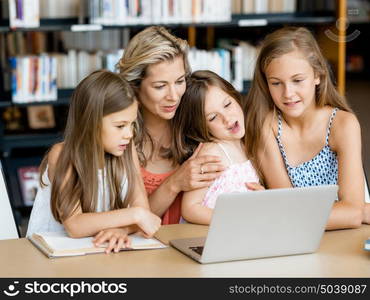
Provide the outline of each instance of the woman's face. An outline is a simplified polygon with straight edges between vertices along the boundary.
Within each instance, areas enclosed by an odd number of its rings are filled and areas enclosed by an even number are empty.
[[[174,59],[162,62],[148,66],[146,73],[146,77],[142,80],[139,91],[139,97],[142,107],[144,117],[151,115],[161,119],[169,120],[173,118],[182,96],[184,94],[186,87],[184,62],[182,56],[179,56]]]

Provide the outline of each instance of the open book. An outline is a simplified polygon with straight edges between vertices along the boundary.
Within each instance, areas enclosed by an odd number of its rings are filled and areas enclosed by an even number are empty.
[[[106,245],[102,245],[97,247],[92,243],[93,237],[79,238],[71,238],[64,232],[45,232],[43,233],[34,233],[29,239],[34,245],[50,258],[68,256],[74,256],[98,253],[102,253],[105,251]],[[158,240],[154,238],[147,239],[137,234],[131,234],[131,248],[122,248],[122,250],[131,250],[152,249],[165,248],[169,247]]]

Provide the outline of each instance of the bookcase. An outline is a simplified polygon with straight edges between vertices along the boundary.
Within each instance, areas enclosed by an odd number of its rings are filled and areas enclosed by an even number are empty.
[[[47,49],[62,64],[58,59],[67,61],[67,68],[76,68],[73,58],[79,53],[67,52],[60,44],[62,35],[65,42],[72,34],[80,34],[75,40],[69,40],[69,44],[77,44],[80,40],[92,35],[91,40],[99,44],[97,36],[112,34],[113,38],[110,43],[102,42],[95,50],[115,42],[119,39],[119,47],[124,48],[130,37],[147,26],[155,24],[163,25],[171,29],[173,33],[188,40],[190,46],[210,51],[215,48],[225,48],[225,42],[232,47],[241,40],[253,41],[255,45],[268,33],[284,25],[301,25],[310,28],[316,35],[320,45],[333,68],[339,91],[344,94],[345,78],[345,43],[330,41],[325,34],[328,29],[338,36],[345,36],[345,24],[342,19],[346,14],[346,0],[323,1],[289,0],[224,0],[217,2],[229,4],[215,9],[212,0],[185,1],[181,0],[163,0],[121,1],[127,3],[135,3],[142,14],[132,17],[128,22],[113,21],[113,16],[108,12],[105,19],[90,15],[85,7],[96,6],[100,9],[99,3],[112,4],[117,0],[86,0],[50,1],[54,6],[63,2],[74,13],[62,12],[59,16],[54,10],[63,11],[60,7],[53,10],[49,7],[45,9],[48,0],[39,0],[43,6],[39,26],[35,28],[10,28],[6,13],[2,11],[0,25],[0,115],[0,153],[7,181],[10,198],[18,220],[29,215],[31,206],[25,204],[19,170],[23,167],[37,166],[48,148],[53,144],[61,140],[67,114],[70,97],[77,79],[62,88],[58,85],[55,99],[43,99],[43,101],[25,101],[17,103],[12,98],[12,92],[5,87],[12,68],[9,64],[9,36],[14,35],[15,45],[18,47],[24,37],[27,48],[31,42],[43,50],[36,50],[38,55]],[[195,6],[191,10],[196,16],[188,15],[176,18],[164,9],[167,4],[180,10],[191,4]],[[30,126],[32,114],[51,121],[52,126]],[[243,94],[247,93],[250,81],[244,79],[239,87]],[[150,4],[153,15],[158,5],[163,8],[154,16],[148,16],[145,9]],[[244,66],[239,66],[240,62],[231,60],[227,62],[241,73]],[[202,13],[201,8],[215,11],[213,17],[206,17]],[[290,5],[288,10],[283,11],[276,6],[278,2]],[[115,53],[112,59],[104,57],[104,61],[118,59],[121,53]],[[228,9],[228,17],[223,17],[222,12]],[[64,57],[59,57],[57,51],[64,51]],[[57,82],[64,75],[57,73]],[[90,60],[82,64],[89,65],[94,63]],[[228,79],[233,81],[235,73]],[[96,64],[97,68],[106,66]],[[342,21],[337,24],[338,19]],[[45,13],[48,18],[44,18]],[[67,59],[72,59],[73,63]]]

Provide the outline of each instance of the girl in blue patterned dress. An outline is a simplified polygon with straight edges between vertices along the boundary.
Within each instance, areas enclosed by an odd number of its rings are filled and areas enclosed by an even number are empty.
[[[287,27],[276,31],[266,37],[258,57],[253,82],[248,97],[246,108],[247,118],[246,123],[246,137],[255,143],[247,143],[247,153],[263,177],[268,188],[298,187],[331,184],[339,184],[338,199],[333,206],[326,229],[357,228],[362,222],[369,223],[370,204],[364,205],[364,178],[361,154],[361,132],[359,123],[346,101],[336,90],[330,78],[330,71],[316,41],[311,33],[306,28]]]

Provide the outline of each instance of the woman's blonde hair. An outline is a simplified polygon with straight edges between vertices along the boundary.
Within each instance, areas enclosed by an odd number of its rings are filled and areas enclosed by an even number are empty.
[[[257,156],[258,151],[264,148],[262,137],[262,128],[269,112],[274,112],[272,120],[276,120],[276,108],[270,94],[265,73],[268,66],[272,60],[295,50],[300,51],[307,60],[314,71],[314,75],[319,77],[320,82],[316,87],[316,104],[319,108],[328,105],[333,107],[337,107],[342,110],[352,112],[345,98],[338,93],[331,79],[329,66],[320,49],[314,37],[308,29],[301,27],[285,27],[267,35],[263,42],[262,46],[257,59],[254,75],[250,90],[248,94],[245,108],[246,116],[246,128],[245,143],[248,157],[253,161],[255,166],[259,167]]]
[[[64,135],[64,142],[55,167],[55,175],[51,184],[51,209],[55,219],[61,222],[73,214],[77,207],[81,207],[82,212],[96,212],[98,197],[98,174],[103,162],[106,175],[103,180],[103,189],[107,183],[108,191],[104,191],[104,195],[109,197],[110,209],[118,209],[128,206],[127,200],[132,194],[134,178],[138,172],[134,166],[132,155],[132,143],[130,143],[122,156],[117,157],[105,152],[102,143],[102,121],[104,116],[126,109],[136,101],[134,94],[130,86],[121,75],[103,70],[94,72],[81,81],[73,93],[69,109],[67,123]],[[121,198],[123,180],[125,175],[128,182],[128,190],[125,200]],[[40,167],[40,173],[44,175],[48,162],[48,155],[46,155]],[[41,179],[41,185],[45,186]]]
[[[142,80],[146,77],[148,67],[155,64],[167,61],[171,61],[178,57],[183,58],[185,73],[186,76],[190,74],[190,67],[187,56],[188,54],[188,42],[173,35],[163,27],[159,26],[151,26],[135,35],[130,41],[117,65],[119,71],[131,85],[140,103],[138,95]],[[148,158],[145,157],[143,152],[144,142],[149,141],[153,150],[154,144],[153,140],[147,131],[144,126],[142,117],[139,109],[137,134],[135,142],[136,142],[139,158],[142,165],[145,166]],[[162,148],[160,152],[163,158],[172,158],[172,150],[168,149]]]

